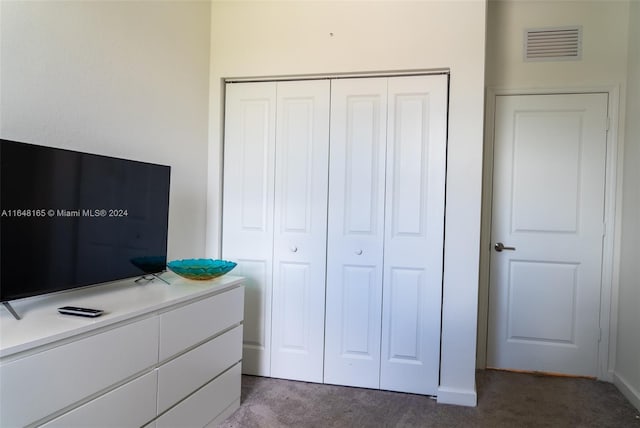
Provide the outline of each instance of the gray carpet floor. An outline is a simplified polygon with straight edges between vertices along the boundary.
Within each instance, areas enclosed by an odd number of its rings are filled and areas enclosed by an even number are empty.
[[[478,407],[473,408],[439,404],[432,398],[418,395],[248,376],[243,376],[241,407],[220,426],[227,428],[254,427],[504,427],[598,427],[633,428],[640,427],[640,414],[612,384],[586,379],[562,378],[487,370],[477,372]]]

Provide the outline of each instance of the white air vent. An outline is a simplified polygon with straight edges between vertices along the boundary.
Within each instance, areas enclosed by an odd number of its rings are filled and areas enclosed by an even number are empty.
[[[524,61],[546,61],[569,60],[580,60],[582,47],[582,28],[578,26],[570,27],[541,28],[533,29],[526,29],[524,39]]]

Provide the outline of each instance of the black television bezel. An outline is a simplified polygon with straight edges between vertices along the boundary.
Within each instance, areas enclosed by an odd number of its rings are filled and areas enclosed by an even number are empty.
[[[13,140],[4,139],[0,138],[0,165],[2,156],[2,145],[5,143],[17,144],[36,147],[48,150],[58,151],[98,157],[102,159],[110,159],[118,161],[124,161],[144,165],[149,165],[166,168],[167,172],[167,198],[166,219],[165,223],[167,226],[165,234],[165,260],[167,259],[168,247],[169,214],[170,206],[171,180],[171,166],[167,165],[125,158],[82,151],[36,144]],[[115,276],[103,282],[79,283],[61,288],[43,289],[16,295],[4,296],[2,293],[2,285],[0,282],[0,303],[5,305],[12,301],[39,296],[52,295],[78,289],[94,287],[128,279],[161,273],[166,270],[166,262],[164,268],[155,272],[141,272],[140,275],[128,276]],[[1,257],[2,245],[0,245],[0,271],[2,268],[2,259]],[[0,208],[2,195],[0,185]],[[0,243],[2,238],[0,228]]]

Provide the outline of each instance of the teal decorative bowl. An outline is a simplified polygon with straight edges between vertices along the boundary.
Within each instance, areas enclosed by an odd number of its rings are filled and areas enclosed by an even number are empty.
[[[167,264],[168,268],[177,274],[185,278],[196,280],[206,280],[221,276],[229,272],[237,265],[235,262],[216,259],[184,259],[171,261]]]

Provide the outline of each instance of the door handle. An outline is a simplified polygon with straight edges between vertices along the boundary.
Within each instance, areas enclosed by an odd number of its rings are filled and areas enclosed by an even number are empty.
[[[514,251],[517,249],[514,247],[506,246],[501,242],[497,242],[494,247],[497,252],[501,252],[504,250],[509,250]]]

